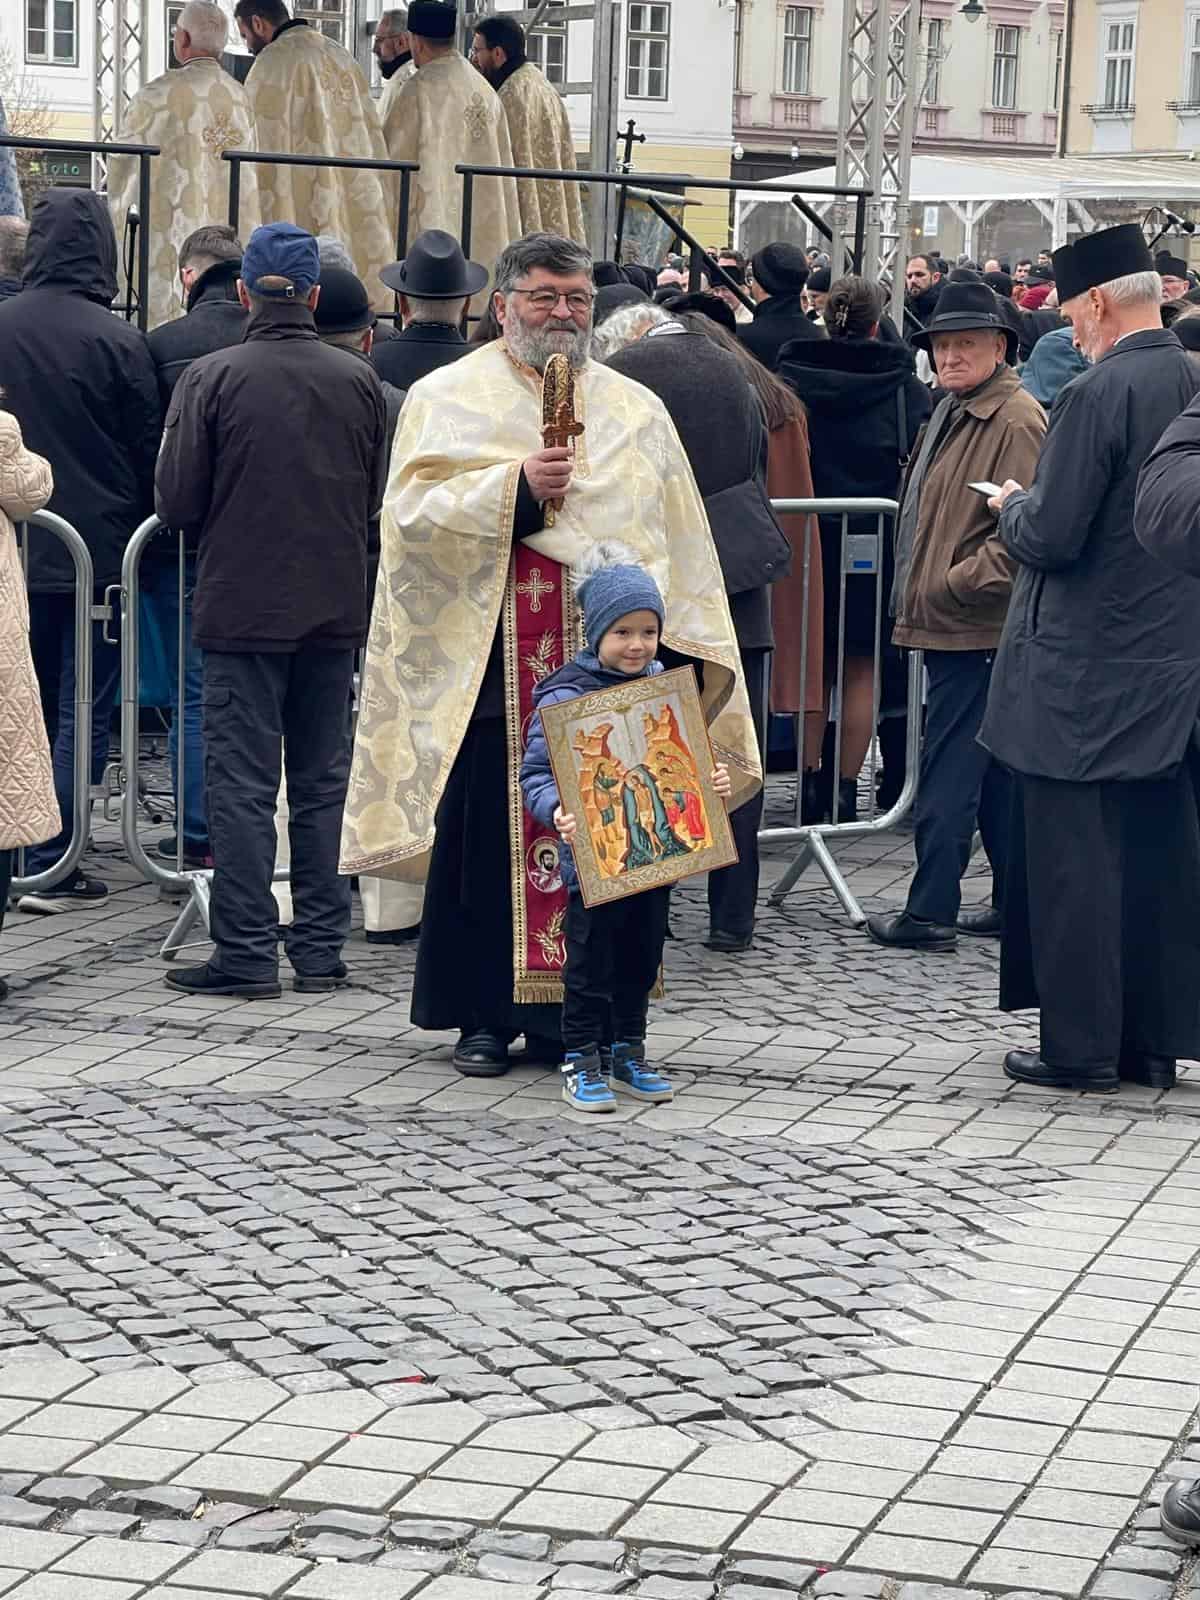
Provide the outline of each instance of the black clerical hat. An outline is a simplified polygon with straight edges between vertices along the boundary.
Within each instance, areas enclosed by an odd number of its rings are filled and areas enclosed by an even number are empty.
[[[1187,261],[1182,258],[1172,256],[1168,250],[1161,250],[1154,255],[1154,269],[1164,276],[1169,276],[1187,280],[1190,270]]]
[[[932,356],[932,335],[938,333],[986,330],[1004,334],[1008,345],[1008,358],[1010,365],[1018,344],[1017,334],[1006,322],[997,296],[987,284],[981,281],[958,281],[948,280],[943,287],[936,306],[935,314],[925,328],[912,336],[911,343],[923,348]]]
[[[314,317],[319,334],[328,334],[364,331],[375,326],[376,319],[371,310],[365,285],[353,272],[342,268],[322,265],[319,281],[321,291]]]
[[[1131,222],[1084,235],[1072,244],[1056,250],[1053,254],[1060,307],[1092,288],[1135,273],[1155,271],[1155,265],[1140,225]]]
[[[408,9],[407,30],[424,38],[439,39],[450,39],[454,37],[457,23],[456,5],[442,0],[412,0]]]
[[[419,234],[413,242],[405,259],[383,268],[379,274],[381,281],[396,292],[415,298],[442,300],[459,300],[472,296],[487,285],[489,275],[485,267],[465,258],[458,240],[444,230],[428,229]]]
[[[726,302],[713,293],[703,291],[694,293],[680,293],[662,302],[665,310],[675,313],[703,315],[722,326],[730,333],[736,333],[737,325],[735,314]]]

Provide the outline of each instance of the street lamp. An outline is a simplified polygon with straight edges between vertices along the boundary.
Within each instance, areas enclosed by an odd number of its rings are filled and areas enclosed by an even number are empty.
[[[976,21],[986,14],[984,5],[978,0],[966,0],[961,9],[961,15],[972,21]]]

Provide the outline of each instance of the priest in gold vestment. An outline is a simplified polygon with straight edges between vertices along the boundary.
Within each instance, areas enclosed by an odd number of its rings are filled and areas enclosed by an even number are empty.
[[[141,88],[130,102],[122,128],[123,141],[158,145],[162,153],[151,161],[151,204],[149,217],[139,219],[150,235],[149,327],[155,327],[184,313],[178,285],[178,247],[195,229],[226,220],[231,166],[221,159],[226,148],[254,148],[253,121],[245,89],[219,65],[229,32],[225,14],[215,0],[188,0],[176,22],[172,43],[180,67],[168,70]],[[127,216],[139,195],[139,164],[136,157],[112,157],[108,170],[109,207],[119,244],[123,242]],[[240,224],[247,233],[259,222],[256,168],[243,167]]]
[[[463,180],[455,171],[456,164],[512,166],[512,153],[505,117],[496,93],[454,46],[455,7],[436,0],[412,0],[408,10],[409,40],[418,72],[399,91],[388,113],[384,129],[391,158],[420,162],[420,171],[413,176],[409,224],[409,239],[433,227],[461,239]],[[491,271],[504,248],[523,233],[515,182],[512,178],[476,178],[473,187],[473,211],[469,255]],[[473,303],[473,312],[480,315],[487,301],[482,294]]]
[[[587,249],[563,238],[538,233],[516,242],[499,260],[494,304],[505,337],[414,383],[402,411],[382,513],[382,551],[343,831],[342,870],[427,884],[411,1012],[418,1028],[459,1030],[454,1064],[467,1076],[496,1076],[509,1069],[508,1045],[524,1034],[527,1058],[558,1062],[565,903],[555,844],[523,810],[518,777],[534,687],[574,653],[578,626],[567,570],[590,545],[618,536],[654,576],[666,603],[663,643],[702,669],[701,695],[717,758],[730,767],[735,806],[761,785],[759,757],[719,562],[698,491],[676,432],[661,402],[643,387],[588,359],[593,288]],[[575,410],[583,429],[570,447],[543,444],[542,373],[557,352],[576,370]],[[562,502],[548,525],[546,501]]]
[[[496,91],[504,108],[515,166],[574,172],[577,166],[573,137],[565,103],[541,69],[527,57],[525,31],[515,18],[502,14],[477,21],[471,60]],[[580,184],[550,180],[519,179],[517,183],[522,233],[548,231],[584,242],[586,237]]]
[[[383,83],[383,90],[376,105],[381,124],[385,124],[392,105],[401,88],[415,73],[408,34],[407,6],[385,10],[380,17],[373,33],[372,48]]]
[[[386,143],[367,81],[354,58],[340,45],[303,21],[292,18],[282,0],[238,0],[234,13],[243,39],[255,59],[246,81],[260,151],[387,160]],[[375,309],[390,309],[391,297],[378,280],[379,270],[395,258],[398,217],[392,199],[395,186],[386,173],[364,168],[330,168],[267,164],[257,168],[262,222],[291,221],[315,236],[331,234],[346,242],[359,277],[367,284]]]

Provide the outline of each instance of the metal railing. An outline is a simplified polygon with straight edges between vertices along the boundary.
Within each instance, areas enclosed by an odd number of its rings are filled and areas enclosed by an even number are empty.
[[[90,830],[92,736],[92,623],[107,615],[105,608],[93,606],[94,573],[91,555],[82,537],[72,525],[49,511],[39,511],[16,525],[23,571],[28,580],[28,529],[34,528],[57,537],[66,547],[74,565],[74,679],[75,683],[72,817],[61,817],[63,827],[71,826],[71,836],[65,854],[49,868],[30,876],[22,875],[25,849],[18,851],[17,872],[10,887],[13,894],[31,893],[56,886],[75,870],[87,847]]]
[[[845,680],[847,581],[854,577],[875,576],[875,647],[873,652],[872,735],[868,756],[871,816],[860,820],[839,821],[839,785],[844,720],[839,711],[834,739],[831,822],[804,822],[802,812],[804,763],[802,736],[798,736],[795,820],[791,827],[767,827],[759,832],[759,844],[798,844],[801,848],[768,893],[769,904],[778,908],[809,866],[816,862],[854,926],[862,926],[867,919],[831,852],[828,841],[866,837],[895,827],[910,811],[918,789],[924,678],[922,651],[909,651],[907,666],[906,732],[906,769],[902,789],[894,805],[880,813],[875,800],[875,729],[879,719],[883,649],[885,551],[888,519],[898,515],[898,502],[884,498],[832,499],[772,499],[772,508],[779,515],[841,516],[841,560],[836,658],[830,680],[841,688]],[[801,632],[800,729],[802,734],[808,698],[809,603],[812,572],[811,547],[815,533],[810,529],[804,541]],[[851,519],[875,516],[875,533],[850,532]]]
[[[230,164],[228,223],[237,232],[239,220],[241,183],[241,169],[243,165],[285,165],[315,168],[361,169],[400,173],[400,193],[396,237],[398,260],[406,255],[408,244],[408,219],[410,207],[412,173],[419,171],[419,163],[386,159],[284,153],[225,149],[221,158]]]

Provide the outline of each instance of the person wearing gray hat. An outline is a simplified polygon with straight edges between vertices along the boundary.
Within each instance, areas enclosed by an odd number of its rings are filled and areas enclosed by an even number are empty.
[[[801,296],[810,274],[807,258],[801,247],[782,241],[767,245],[753,256],[750,265],[750,293],[756,304],[753,321],[739,326],[738,333],[745,346],[772,372],[777,371],[782,346],[795,339],[819,339],[825,335],[808,318]]]
[[[1040,1052],[1009,1051],[1004,1072],[1018,1082],[1050,1088],[1114,1093],[1122,1080],[1163,1090],[1175,1085],[1177,1057],[1200,1057],[1200,841],[1194,788],[1186,763],[1200,712],[1200,591],[1147,548],[1155,519],[1134,528],[1138,472],[1200,387],[1200,375],[1161,316],[1161,281],[1139,225],[1127,224],[1083,236],[1053,254],[1059,299],[1090,368],[1060,391],[1031,487],[1007,480],[994,500],[1000,541],[1018,568],[1012,602],[995,665],[980,741],[1019,778],[1003,936],[1000,1007],[1040,1010]]]
[[[461,328],[473,295],[487,286],[488,272],[481,264],[466,259],[455,235],[438,229],[429,229],[415,237],[405,259],[383,268],[379,278],[398,295],[403,331],[397,338],[375,349],[373,360],[381,378],[405,391],[421,378],[461,357],[468,350]]]

